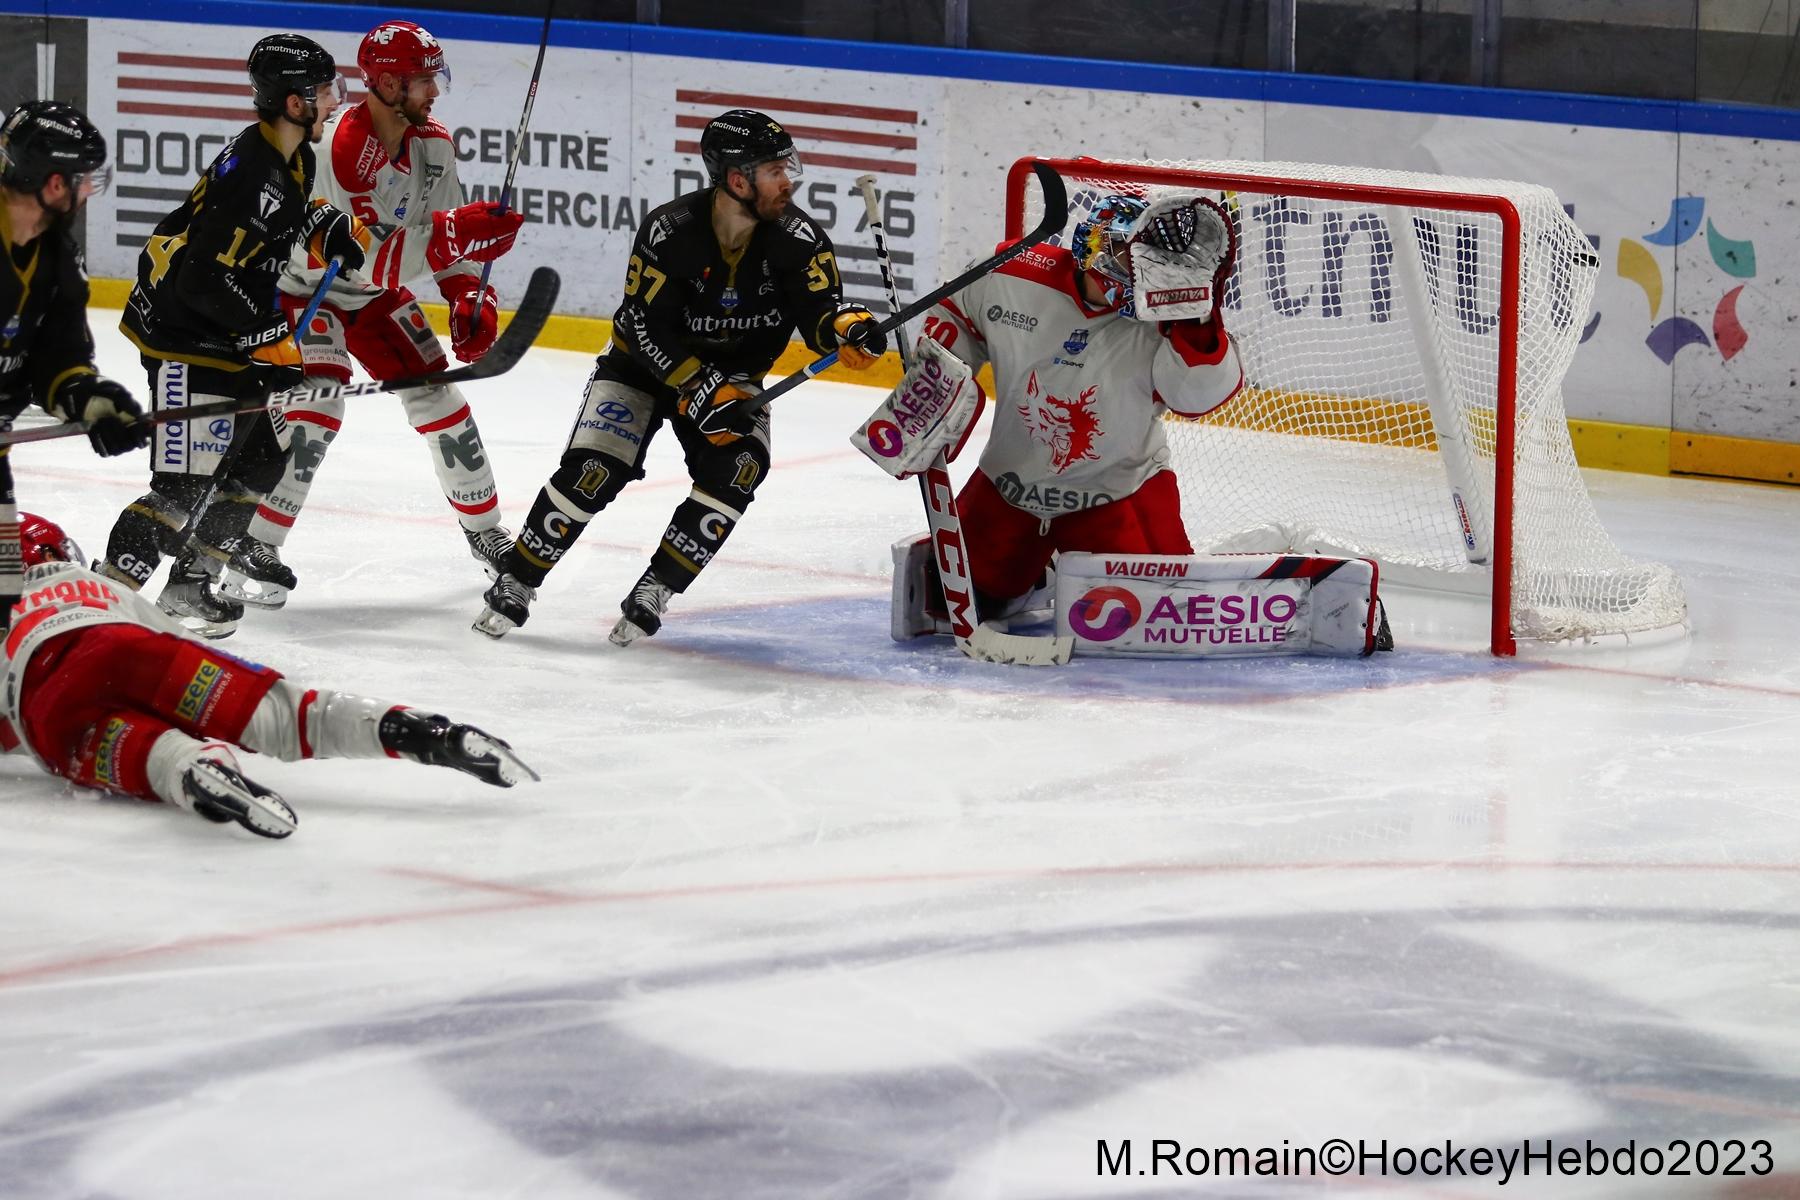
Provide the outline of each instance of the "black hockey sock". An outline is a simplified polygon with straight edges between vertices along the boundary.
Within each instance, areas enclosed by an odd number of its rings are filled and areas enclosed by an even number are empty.
[[[586,526],[586,520],[574,520],[556,504],[547,489],[541,489],[528,516],[502,566],[502,570],[533,588],[540,587],[550,571],[575,543]]]
[[[703,568],[709,563],[735,527],[739,517],[691,496],[677,508],[651,561],[651,570],[676,593],[684,592]]]
[[[173,501],[151,491],[130,504],[118,517],[110,534],[105,555],[104,574],[139,589],[154,575],[165,549],[171,550],[189,515]]]

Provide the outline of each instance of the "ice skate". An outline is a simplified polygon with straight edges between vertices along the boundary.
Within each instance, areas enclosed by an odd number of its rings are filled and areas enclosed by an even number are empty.
[[[660,628],[663,613],[674,591],[647,569],[621,607],[623,615],[609,635],[609,641],[614,645],[625,647],[644,637],[653,636]]]
[[[463,531],[473,557],[479,562],[490,580],[498,580],[503,573],[505,558],[514,545],[515,537],[503,526],[496,526],[490,529],[477,531],[464,527]]]
[[[485,607],[472,626],[474,630],[494,639],[500,638],[513,629],[526,623],[529,615],[529,605],[536,597],[536,590],[526,585],[515,576],[501,573],[483,596]]]
[[[219,564],[209,556],[197,556],[190,552],[182,556],[173,566],[170,577],[156,601],[159,609],[179,622],[188,631],[212,640],[224,638],[234,632],[245,611],[242,604],[213,594],[214,576],[208,567],[218,568]]]
[[[181,786],[188,805],[197,815],[217,823],[235,821],[253,833],[275,839],[288,837],[297,828],[297,816],[279,795],[247,779],[232,765],[214,758],[200,758],[183,771]]]
[[[451,767],[496,786],[511,787],[525,779],[536,781],[541,777],[515,754],[508,743],[475,727],[454,723],[446,716],[395,707],[382,717],[378,729],[379,741],[388,751],[424,764]]]
[[[281,560],[276,546],[245,533],[229,540],[219,550],[227,555],[221,577],[213,589],[215,596],[244,605],[265,609],[278,609],[285,605],[291,590],[298,585],[296,575]]]

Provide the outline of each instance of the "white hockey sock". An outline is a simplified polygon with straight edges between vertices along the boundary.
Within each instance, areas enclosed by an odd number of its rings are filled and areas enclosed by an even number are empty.
[[[287,761],[309,758],[371,758],[390,757],[379,739],[379,720],[397,705],[377,699],[321,689],[305,689],[283,678],[267,693],[254,712],[239,742],[246,748]]]
[[[474,533],[495,527],[501,521],[492,467],[470,409],[459,387],[449,386],[409,390],[401,395],[407,418],[429,446],[431,461],[445,496],[464,528]]]
[[[183,776],[193,763],[207,757],[238,770],[240,765],[229,747],[218,741],[200,741],[181,731],[171,729],[160,735],[150,749],[146,765],[151,788],[162,801],[189,812],[193,812],[193,803],[182,784]]]
[[[286,414],[292,440],[292,450],[282,480],[260,503],[247,531],[254,537],[275,546],[282,545],[305,503],[316,474],[332,442],[340,430],[345,401],[337,397],[294,405]]]

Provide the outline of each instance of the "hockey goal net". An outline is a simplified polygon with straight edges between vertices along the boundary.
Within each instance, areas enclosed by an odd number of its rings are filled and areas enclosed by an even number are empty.
[[[1680,582],[1667,567],[1625,558],[1598,519],[1574,456],[1560,387],[1588,317],[1599,264],[1590,244],[1549,189],[1527,184],[1334,166],[1249,162],[1120,162],[1082,159],[1020,159],[1008,176],[1007,235],[1015,238],[1039,218],[1030,162],[1047,161],[1069,184],[1069,230],[1104,195],[1200,192],[1223,201],[1240,235],[1238,266],[1224,293],[1224,318],[1246,365],[1246,388],[1232,402],[1201,421],[1171,419],[1168,430],[1188,531],[1197,551],[1311,551],[1372,557],[1398,582],[1492,593],[1492,652],[1512,655],[1521,637],[1552,642],[1682,628],[1687,611]]]

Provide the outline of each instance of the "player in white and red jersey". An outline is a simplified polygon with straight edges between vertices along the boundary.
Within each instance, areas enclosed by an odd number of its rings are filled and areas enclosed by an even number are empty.
[[[1231,400],[1244,382],[1240,358],[1219,317],[1219,297],[1235,256],[1229,220],[1216,204],[1194,196],[1150,207],[1133,196],[1106,197],[1074,231],[1071,248],[1035,247],[936,306],[927,315],[923,332],[973,369],[992,363],[996,390],[994,425],[977,469],[957,498],[980,611],[997,615],[1038,585],[1054,551],[1076,551],[1184,555],[1193,553],[1181,520],[1179,492],[1163,428],[1164,411],[1199,416]],[[1179,312],[1202,312],[1172,320],[1150,317],[1135,294],[1130,252],[1145,245],[1162,257],[1181,284],[1152,294],[1155,299],[1180,294]]]
[[[25,595],[0,618],[0,751],[29,750],[46,770],[83,786],[173,804],[216,822],[234,821],[264,837],[286,837],[297,827],[295,813],[280,796],[243,776],[231,745],[290,761],[303,758],[401,758],[454,768],[501,787],[537,777],[502,740],[448,718],[342,692],[305,688],[267,667],[245,661],[191,637],[129,588],[80,567],[80,552],[59,526],[28,513],[21,513]]]
[[[524,217],[491,202],[463,203],[451,133],[431,117],[432,107],[450,80],[442,49],[432,35],[411,21],[389,21],[368,32],[359,47],[358,63],[368,90],[364,100],[339,112],[326,127],[327,165],[318,173],[317,194],[358,217],[369,229],[371,242],[360,278],[336,277],[325,302],[300,340],[306,374],[348,382],[353,358],[378,381],[414,377],[446,369],[445,355],[408,285],[429,275],[450,307],[452,350],[462,362],[476,362],[494,342],[499,309],[494,288],[480,286],[481,267],[509,250]],[[410,423],[428,442],[431,461],[475,557],[487,568],[512,545],[512,535],[502,528],[492,467],[467,403],[457,386],[410,389],[401,396]],[[293,432],[293,450],[284,479],[259,506],[251,533],[274,547],[284,543],[343,416],[342,398],[289,407],[285,412]],[[297,323],[327,264],[302,249],[294,255],[280,285],[284,310]],[[223,590],[244,603],[277,608],[286,599],[284,588],[249,585],[239,576],[227,580]]]

